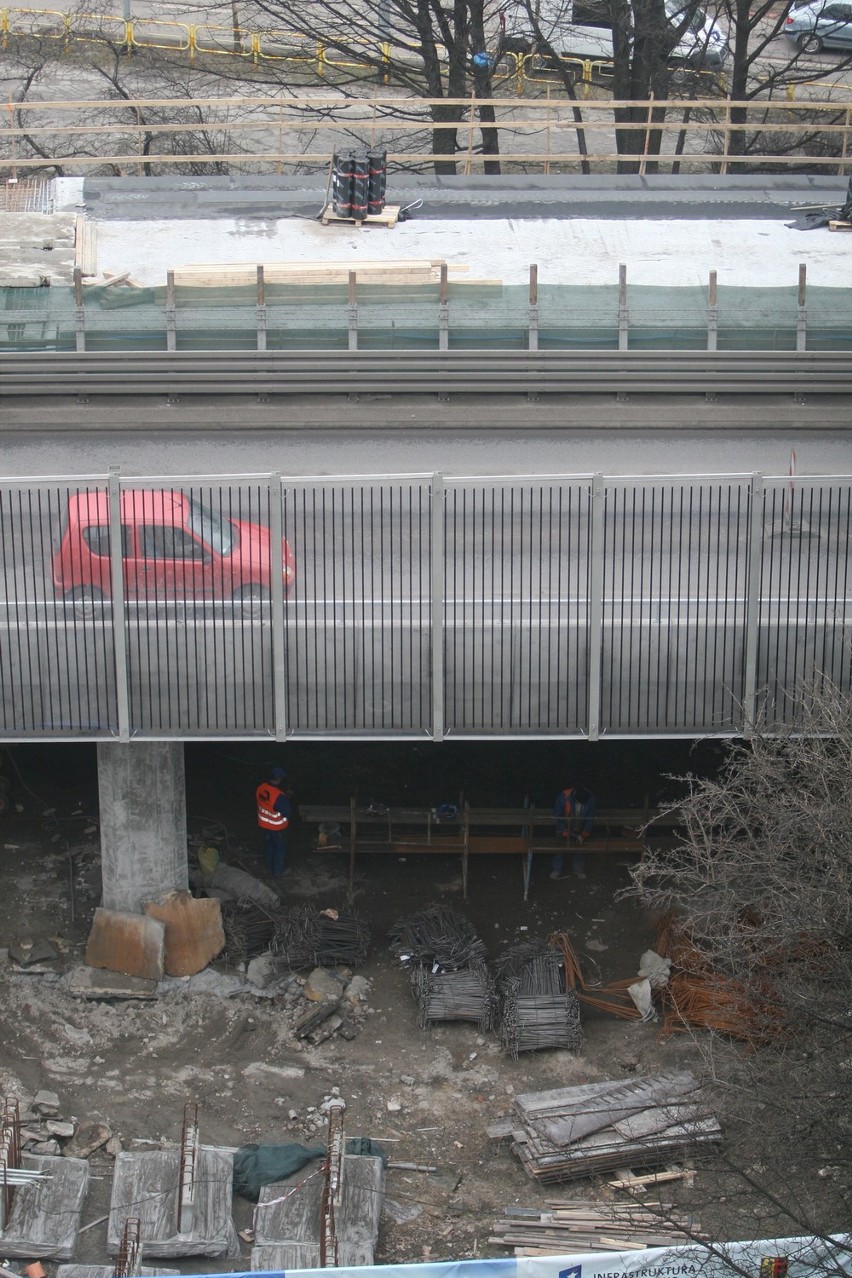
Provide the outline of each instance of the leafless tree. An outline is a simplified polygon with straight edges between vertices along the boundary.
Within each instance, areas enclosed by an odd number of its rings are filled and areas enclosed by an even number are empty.
[[[688,794],[679,807],[683,833],[672,846],[653,847],[633,872],[630,893],[660,912],[674,912],[687,943],[672,971],[705,981],[704,1005],[715,1032],[702,1027],[703,1015],[683,1014],[681,1028],[691,1033],[701,1050],[726,1132],[723,1157],[700,1177],[701,1225],[764,1231],[740,1236],[828,1235],[846,1230],[852,1193],[852,1107],[848,1106],[852,1065],[852,699],[826,681],[801,691],[796,729],[772,735],[759,729],[749,740],[733,744],[718,777],[683,779]],[[713,1016],[734,990],[743,1047],[722,1031]]]

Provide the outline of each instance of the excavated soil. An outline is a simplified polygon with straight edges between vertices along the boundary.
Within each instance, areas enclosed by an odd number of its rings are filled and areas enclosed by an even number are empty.
[[[508,1204],[542,1207],[555,1192],[530,1180],[507,1142],[490,1140],[485,1128],[510,1110],[515,1093],[689,1065],[696,1051],[686,1037],[661,1038],[657,1028],[584,1011],[582,1050],[526,1053],[514,1061],[494,1036],[463,1022],[420,1029],[408,977],[388,950],[387,931],[396,920],[434,901],[463,908],[494,957],[514,943],[564,929],[572,936],[588,980],[634,976],[641,953],[653,943],[653,921],[635,904],[615,899],[628,880],[629,856],[590,859],[587,879],[550,882],[546,860],[534,867],[530,901],[523,902],[520,860],[507,856],[472,860],[470,900],[463,903],[458,858],[421,856],[360,858],[353,905],[369,922],[373,948],[361,972],[370,987],[350,1042],[336,1036],[317,1048],[297,1040],[277,1001],[258,995],[189,994],[179,982],[153,1002],[89,1002],[72,997],[61,974],[83,958],[90,920],[100,894],[96,783],[93,748],[18,748],[5,762],[16,806],[0,819],[0,946],[23,936],[50,940],[60,955],[54,971],[32,976],[0,963],[3,1051],[0,1057],[0,1092],[30,1100],[41,1087],[58,1093],[61,1117],[102,1122],[128,1149],[178,1141],[184,1102],[198,1101],[203,1143],[237,1146],[252,1142],[318,1142],[325,1132],[319,1108],[335,1087],[346,1102],[345,1133],[377,1139],[392,1160],[437,1168],[434,1173],[391,1169],[376,1261],[382,1263],[508,1254],[490,1239],[493,1221]],[[285,754],[298,802],[342,802],[354,791],[376,800],[436,803],[457,796],[461,754],[436,748],[290,747]],[[225,746],[186,751],[190,841],[216,841],[223,859],[264,877],[250,800],[259,771],[273,758],[274,747]],[[558,788],[566,762],[553,747],[518,746],[469,763],[474,802],[512,804],[538,786],[542,803]],[[296,825],[281,893],[286,905],[346,906],[347,866],[342,855],[313,852],[314,830]],[[663,788],[664,754],[645,750],[630,775],[624,754],[596,755],[595,783],[605,803],[641,802],[643,788]],[[84,1224],[108,1212],[111,1159],[103,1149],[91,1155],[93,1178]],[[104,1222],[80,1235],[77,1260],[106,1264]],[[240,1268],[240,1263],[202,1259],[177,1263],[187,1273]],[[251,1225],[251,1204],[235,1199],[237,1228]],[[583,1182],[565,1193],[597,1194],[596,1186]],[[73,853],[74,904],[70,893],[69,850]]]

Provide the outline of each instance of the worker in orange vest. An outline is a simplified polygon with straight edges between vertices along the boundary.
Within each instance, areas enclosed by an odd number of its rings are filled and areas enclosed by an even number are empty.
[[[283,874],[287,849],[287,832],[292,816],[291,804],[283,787],[286,781],[286,774],[279,766],[270,770],[267,781],[262,782],[256,789],[257,821],[265,836],[265,854],[268,873],[275,879]]]

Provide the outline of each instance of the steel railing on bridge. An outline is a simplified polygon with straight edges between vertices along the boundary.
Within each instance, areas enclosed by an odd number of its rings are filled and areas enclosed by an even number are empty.
[[[123,478],[115,471],[106,476],[0,480],[0,739],[313,737],[572,737],[737,734],[762,713],[770,724],[795,723],[797,689],[821,673],[849,688],[851,477],[606,477],[601,475],[467,478],[439,474],[296,479],[279,475]]]

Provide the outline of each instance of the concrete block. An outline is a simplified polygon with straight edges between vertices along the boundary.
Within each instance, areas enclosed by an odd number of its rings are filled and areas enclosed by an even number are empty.
[[[172,976],[191,976],[203,970],[223,949],[225,942],[219,902],[209,898],[195,899],[185,890],[170,892],[155,902],[149,902],[145,907],[145,915],[162,922],[165,928],[165,973]]]
[[[90,966],[158,982],[164,974],[165,946],[165,925],[158,918],[104,909],[99,907],[95,911],[86,951],[86,962]]]

